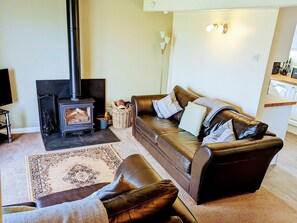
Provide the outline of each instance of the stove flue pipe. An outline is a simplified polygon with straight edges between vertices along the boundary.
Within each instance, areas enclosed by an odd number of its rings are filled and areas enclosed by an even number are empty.
[[[79,23],[79,0],[66,0],[67,14],[67,18],[68,40],[69,60],[70,82],[70,86],[71,100],[74,101],[78,101],[81,96],[81,81],[80,58],[80,46]]]

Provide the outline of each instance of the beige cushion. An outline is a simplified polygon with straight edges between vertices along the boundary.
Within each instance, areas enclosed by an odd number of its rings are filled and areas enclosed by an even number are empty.
[[[177,100],[176,99],[174,91],[173,91],[165,97],[159,100],[153,100],[153,106],[159,118],[168,118],[173,115],[182,110]]]
[[[180,128],[188,132],[197,137],[198,136],[204,119],[206,114],[207,108],[203,106],[199,105],[189,101],[182,116],[179,126],[179,128]]]

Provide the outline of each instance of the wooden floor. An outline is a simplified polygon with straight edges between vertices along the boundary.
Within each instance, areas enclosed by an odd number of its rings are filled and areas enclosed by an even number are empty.
[[[277,163],[275,165],[271,165],[268,170],[264,179],[262,186],[280,198],[284,200],[297,210],[297,135],[287,132],[285,140],[283,149],[278,153]]]

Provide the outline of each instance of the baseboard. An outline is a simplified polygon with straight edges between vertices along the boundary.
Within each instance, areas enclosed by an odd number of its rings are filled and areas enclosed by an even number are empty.
[[[297,126],[296,126],[289,124],[287,130],[288,131],[292,133],[297,135]]]
[[[29,127],[25,128],[18,128],[10,130],[12,131],[12,134],[29,133],[36,132],[40,132],[40,128],[38,127]]]

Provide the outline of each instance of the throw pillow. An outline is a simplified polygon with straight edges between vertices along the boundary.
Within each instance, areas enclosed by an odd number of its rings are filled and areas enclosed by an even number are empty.
[[[205,117],[207,109],[206,107],[199,105],[189,101],[182,116],[179,126],[179,128],[180,128],[188,132],[197,137],[200,131],[202,123]]]
[[[162,210],[163,208],[168,207],[172,205],[176,199],[178,194],[178,190],[172,182],[171,180],[163,180],[158,182],[135,189],[126,193],[120,195],[109,200],[103,201],[105,207],[109,218],[109,222],[115,223],[120,222],[124,223],[126,222],[139,221]]]
[[[201,145],[206,145],[204,144],[223,142],[228,142],[236,140],[235,135],[233,130],[232,119],[231,119],[222,125],[216,130],[210,133],[208,136],[204,137]]]
[[[31,211],[36,209],[35,207],[27,206],[8,206],[6,207],[2,207],[2,214],[8,214],[18,212]]]
[[[122,174],[120,174],[117,179],[113,182],[103,187],[97,191],[90,195],[90,197],[98,199],[103,201],[111,198],[128,191],[135,189],[136,187],[132,184],[124,179],[124,175]]]
[[[165,97],[159,100],[153,100],[153,106],[159,118],[168,118],[178,112],[182,110],[177,100],[176,99],[174,91],[173,91]]]

